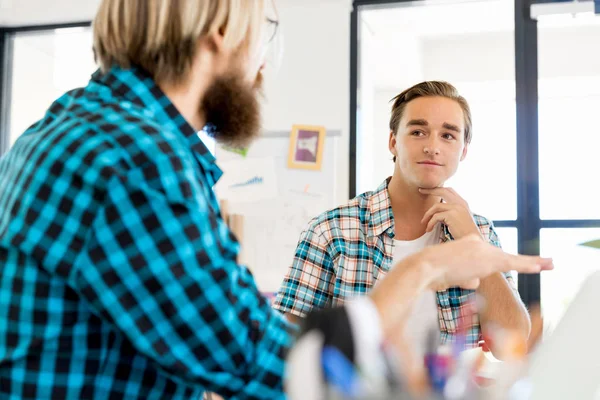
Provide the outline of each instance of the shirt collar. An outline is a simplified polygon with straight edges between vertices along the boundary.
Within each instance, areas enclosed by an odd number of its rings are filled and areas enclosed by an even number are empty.
[[[389,237],[394,238],[395,234],[395,224],[389,193],[388,186],[391,178],[387,178],[372,194],[368,202],[369,220],[368,219],[369,227],[368,237],[379,236],[385,232]],[[447,225],[442,224],[442,228],[440,240],[442,243],[453,239]]]
[[[92,80],[109,87],[113,94],[143,108],[143,112],[162,126],[184,136],[202,167],[212,178],[215,183],[222,175],[221,169],[217,166],[215,158],[198,136],[198,132],[189,124],[175,106],[159,87],[148,73],[140,68],[134,67],[125,69],[115,66],[105,73],[101,73],[98,69],[92,76]]]
[[[391,178],[387,178],[372,194],[368,202],[369,220],[369,231],[368,236],[378,236],[385,232],[391,237],[394,237],[394,221],[391,203],[388,190],[388,185]]]

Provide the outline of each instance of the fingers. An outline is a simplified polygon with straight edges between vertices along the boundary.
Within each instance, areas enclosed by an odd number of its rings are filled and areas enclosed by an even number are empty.
[[[547,270],[552,270],[554,267],[552,258],[544,258],[537,256],[510,255],[505,253],[509,258],[509,262],[503,265],[503,270],[499,272],[506,272],[512,270],[522,273],[528,273],[532,274]]]
[[[431,217],[436,214],[441,212],[448,211],[453,207],[445,203],[437,203],[431,207],[424,215],[420,223],[424,223],[428,222]]]
[[[542,271],[554,270],[553,258],[543,258],[539,257],[539,263]]]
[[[467,206],[467,202],[452,188],[439,187],[437,188],[419,188],[419,192],[423,194],[430,195],[438,196],[442,198],[445,202]]]
[[[441,222],[446,223],[446,219],[448,216],[448,212],[441,212],[443,213],[438,213],[433,216],[429,221],[426,228],[426,232],[430,232],[434,229],[436,224]]]

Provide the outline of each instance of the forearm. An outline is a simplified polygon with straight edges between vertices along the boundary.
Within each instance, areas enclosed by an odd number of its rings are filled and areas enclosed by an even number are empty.
[[[410,312],[412,303],[418,296],[422,292],[427,289],[431,281],[431,272],[430,264],[421,256],[417,254],[407,258],[397,264],[379,284],[374,289],[370,295],[378,311],[380,317],[382,329],[385,338],[396,332],[400,323],[405,320]]]
[[[530,334],[531,325],[529,315],[526,309],[516,293],[512,289],[504,276],[500,273],[496,273],[482,280],[477,292],[484,299],[484,305],[480,311],[480,322],[484,336],[490,337],[494,326],[510,330],[521,335],[526,340]]]

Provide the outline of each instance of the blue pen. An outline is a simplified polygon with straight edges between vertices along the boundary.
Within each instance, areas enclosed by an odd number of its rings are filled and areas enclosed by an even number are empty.
[[[345,397],[356,397],[360,392],[360,378],[353,365],[337,348],[330,346],[326,346],[323,348],[321,358],[324,376],[327,383],[328,383],[340,391]]]
[[[429,376],[430,383],[434,392],[442,393],[449,377],[452,359],[451,354],[440,354],[438,347],[438,342],[437,335],[430,331],[428,334],[428,348],[425,357],[425,363]]]

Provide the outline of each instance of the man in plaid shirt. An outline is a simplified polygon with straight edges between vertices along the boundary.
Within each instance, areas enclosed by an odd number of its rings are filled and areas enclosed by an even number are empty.
[[[259,399],[284,399],[283,383],[287,352],[292,346],[295,328],[270,306],[257,289],[249,270],[235,262],[240,247],[222,219],[212,187],[222,173],[196,132],[210,121],[215,137],[230,144],[246,144],[258,131],[257,77],[278,23],[274,10],[265,1],[207,0],[187,1],[155,0],[103,0],[94,23],[94,49],[101,68],[85,87],[71,91],[54,102],[42,119],[31,126],[0,161],[0,399],[198,399],[206,389],[228,398]],[[309,313],[304,330],[322,337],[323,343],[337,348],[351,361],[357,363],[361,352],[373,354],[403,311],[412,293],[431,286],[448,286],[466,281],[476,287],[478,278],[509,268],[529,273],[551,268],[551,262],[537,257],[509,256],[492,247],[469,238],[416,255],[369,296],[345,307]],[[380,330],[367,341],[360,341],[360,322],[365,321]],[[441,262],[451,252],[465,254],[453,263]],[[302,353],[303,340],[316,335],[303,335],[294,348]],[[486,269],[477,267],[477,259],[486,260]]]
[[[375,191],[362,194],[345,205],[326,212],[312,220],[301,235],[294,259],[274,303],[276,309],[300,318],[311,309],[343,304],[348,298],[368,292],[400,260],[411,253],[431,244],[442,243],[473,234],[500,248],[500,244],[491,222],[485,218],[471,213],[467,204],[454,190],[442,186],[455,173],[460,162],[465,158],[472,134],[470,109],[465,99],[449,83],[432,81],[418,84],[395,97],[391,113],[389,147],[395,166],[393,176],[382,183]],[[461,316],[467,314],[475,291],[457,287],[439,291],[430,301],[437,304],[437,313],[431,313],[439,325],[442,343],[454,340],[458,329],[467,329],[466,347],[475,347],[494,325],[517,331],[525,338],[529,335],[530,323],[527,311],[521,301],[510,273],[503,275],[497,273],[483,280],[477,291],[484,300],[485,307],[460,327]],[[418,318],[409,325],[421,323]],[[417,310],[421,315],[428,312]]]

